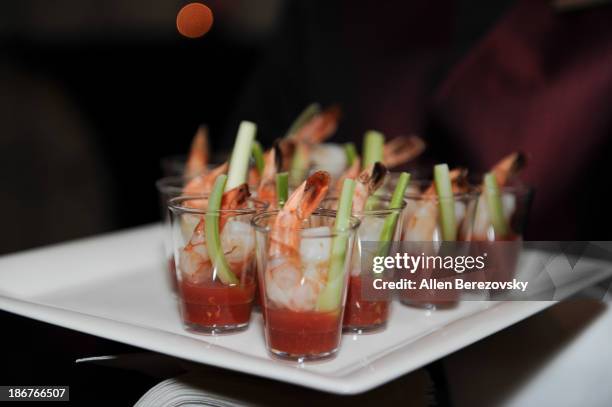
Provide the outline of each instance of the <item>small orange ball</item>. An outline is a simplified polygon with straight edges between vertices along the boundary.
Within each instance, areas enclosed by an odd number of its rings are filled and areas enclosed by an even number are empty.
[[[177,28],[180,34],[188,38],[199,38],[206,34],[212,26],[213,22],[213,15],[211,9],[202,3],[189,3],[181,8],[177,15],[176,22]]]

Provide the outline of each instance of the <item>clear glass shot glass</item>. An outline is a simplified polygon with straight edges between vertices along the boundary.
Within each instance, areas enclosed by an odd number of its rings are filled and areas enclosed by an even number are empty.
[[[170,213],[168,207],[169,200],[182,195],[183,189],[186,184],[191,178],[180,176],[168,176],[157,180],[155,184],[158,192],[158,199],[163,230],[163,262],[166,269],[169,283],[172,290],[176,291],[177,285],[175,264],[173,250],[172,233]]]
[[[454,244],[450,242],[446,245],[442,235],[442,229],[440,211],[441,205],[453,205],[455,214],[456,232],[453,242],[468,242],[472,239],[474,219],[479,195],[471,189],[467,192],[457,193],[451,198],[440,199],[436,194],[431,196],[420,193],[409,192],[405,195],[406,207],[404,214],[402,237],[402,248],[408,255],[425,257],[432,256],[460,256],[469,254],[469,248],[467,244]],[[460,291],[451,288],[426,286],[422,288],[421,284],[424,280],[430,283],[439,282],[453,282],[457,275],[453,270],[445,271],[428,266],[420,267],[411,273],[396,273],[396,278],[404,278],[414,281],[416,289],[405,289],[398,292],[401,304],[430,309],[441,309],[454,307],[460,298]],[[424,182],[420,184],[419,190],[425,190],[430,184]]]
[[[255,234],[250,222],[253,216],[260,210],[265,210],[266,205],[253,199],[249,199],[249,206],[244,209],[209,211],[206,209],[208,200],[207,196],[182,196],[170,199],[168,206],[171,213],[173,246],[178,288],[179,301],[184,325],[187,330],[208,334],[220,334],[238,331],[248,328],[256,287]],[[220,232],[216,233],[210,222],[217,222]]]
[[[382,274],[375,274],[371,268],[365,269],[362,265],[371,264],[373,256],[384,256],[391,255],[390,251],[401,238],[403,222],[402,214],[407,202],[403,201],[400,208],[390,209],[390,196],[371,196],[367,204],[367,210],[352,214],[361,221],[355,241],[352,255],[347,297],[343,321],[343,331],[353,333],[369,333],[383,330],[386,326],[389,316],[391,301],[391,296],[387,290],[374,290],[373,285],[375,279],[391,280],[393,276],[388,273]],[[332,209],[337,207],[338,198],[327,198],[321,204],[321,208]],[[383,228],[391,228],[385,230],[387,240],[381,240]]]
[[[158,196],[160,209],[160,215],[164,231],[163,235],[164,263],[167,267],[170,285],[174,292],[177,286],[175,263],[173,250],[172,233],[168,203],[170,199],[183,195],[188,195],[183,193],[185,187],[190,181],[200,176],[185,177],[181,175],[164,177],[156,181],[156,188],[158,192]],[[252,196],[256,197],[256,186],[248,186]],[[208,166],[209,171],[216,166]],[[206,192],[201,195],[207,195]]]
[[[316,360],[333,356],[339,349],[342,331],[342,321],[354,238],[360,222],[357,218],[351,216],[348,229],[340,231],[334,231],[336,212],[329,210],[317,210],[296,228],[274,226],[279,211],[262,212],[253,218],[252,223],[256,230],[257,266],[262,286],[266,345],[269,352],[279,358],[301,361]]]
[[[471,251],[476,255],[487,253],[487,266],[483,273],[474,274],[471,280],[484,281],[493,281],[500,282],[512,280],[515,276],[523,242],[523,235],[527,224],[529,212],[533,196],[533,189],[517,181],[503,187],[499,191],[503,219],[497,221],[503,224],[494,228],[491,213],[490,202],[487,198],[486,187],[479,182],[477,207],[475,212],[473,228],[471,239]]]

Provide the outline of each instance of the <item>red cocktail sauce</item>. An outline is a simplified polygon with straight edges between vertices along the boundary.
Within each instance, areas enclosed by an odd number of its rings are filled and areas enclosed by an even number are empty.
[[[361,276],[351,276],[349,282],[349,286],[343,321],[343,326],[347,328],[361,328],[374,327],[382,325],[387,322],[389,311],[389,301],[366,301],[362,299],[362,280]]]
[[[194,284],[187,281],[182,281],[179,287],[181,296],[184,322],[204,326],[224,326],[248,323],[250,317],[256,286],[254,281],[242,285],[230,286],[217,282],[210,282],[202,284]]]
[[[269,347],[276,352],[281,352],[291,355],[319,355],[332,352],[338,348],[341,334],[341,309],[329,312],[317,312],[313,311],[299,312],[266,306],[265,311]]]

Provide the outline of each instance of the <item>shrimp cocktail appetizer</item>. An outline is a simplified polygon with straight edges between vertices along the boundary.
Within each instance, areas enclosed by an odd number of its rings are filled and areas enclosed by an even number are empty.
[[[299,185],[305,178],[311,168],[315,165],[317,157],[321,158],[325,156],[325,149],[321,147],[322,143],[332,135],[336,131],[341,114],[341,109],[337,106],[333,106],[323,109],[317,104],[311,104],[298,116],[289,129],[285,138],[293,147],[293,149],[283,149],[292,153],[291,157],[285,159],[289,165],[288,169],[289,173],[289,182],[292,187]]]
[[[475,216],[472,238],[474,242],[474,248],[481,252],[487,252],[489,257],[489,264],[486,279],[490,281],[506,281],[513,278],[522,245],[522,234],[531,198],[531,190],[518,181],[517,175],[524,166],[526,161],[523,155],[517,151],[505,157],[492,167],[490,172],[485,174],[480,186],[480,194]]]
[[[478,196],[472,190],[467,181],[467,171],[459,168],[450,171],[446,163],[434,166],[434,183],[420,183],[416,192],[413,188],[405,194],[407,204],[404,216],[402,240],[413,256],[444,256],[443,248],[463,249],[463,245],[441,244],[445,242],[467,241],[471,240],[474,215]],[[452,289],[423,289],[401,291],[401,303],[428,308],[445,308],[453,306],[459,298],[459,291]],[[455,275],[452,271],[447,275],[426,267],[422,267],[407,276],[402,272],[400,277],[415,278],[417,286],[424,279],[435,278],[439,280],[454,279]],[[461,254],[456,251],[446,254],[455,256]]]
[[[255,212],[265,208],[265,204],[250,198],[247,183],[248,164],[256,128],[253,123],[243,122],[240,127],[230,162],[220,168],[227,168],[228,174],[223,170],[215,170],[197,177],[184,188],[189,192],[195,191],[196,195],[185,195],[171,199],[169,205],[172,216],[174,251],[182,316],[185,327],[192,331],[215,334],[240,330],[248,326],[256,287],[255,270],[255,237],[250,221]],[[208,195],[202,195],[210,178],[214,173],[214,181]]]
[[[489,172],[484,175],[480,189],[480,195],[474,223],[473,240],[478,241],[511,241],[520,239],[525,218],[525,204],[528,203],[529,193],[528,189],[517,181],[517,175],[525,164],[525,157],[520,152],[515,152],[501,159]]]
[[[351,205],[355,184],[353,180],[345,181],[337,212],[329,210],[315,210],[327,193],[331,179],[327,172],[319,171],[309,176],[286,200],[280,209],[259,214],[254,217],[252,222],[256,230],[257,242],[257,260],[264,300],[265,336],[268,350],[278,357],[303,361],[323,358],[333,355],[339,348],[348,271],[353,240],[359,221],[351,216]]]
[[[174,175],[164,177],[156,181],[156,186],[159,196],[162,223],[166,230],[164,234],[164,259],[167,264],[172,288],[176,290],[176,273],[174,261],[170,226],[170,219],[167,204],[170,199],[181,195],[186,184],[193,177],[207,170],[209,153],[208,144],[208,132],[206,126],[201,125],[198,129],[192,141],[190,150],[187,161],[181,160],[168,159],[165,164],[173,168],[164,168],[164,172],[170,173]]]
[[[363,168],[361,158],[353,154],[351,165],[338,181],[337,190],[345,179],[356,179],[355,190],[352,206],[352,214],[359,219],[361,223],[353,250],[350,273],[348,292],[343,323],[344,330],[357,333],[370,332],[384,328],[388,320],[390,300],[386,293],[371,289],[374,278],[389,277],[373,274],[371,264],[374,256],[388,256],[392,241],[399,241],[401,234],[402,211],[406,205],[403,198],[409,179],[409,174],[403,172],[398,179],[392,196],[373,194],[384,184],[388,171],[384,163],[384,135],[370,130],[364,138]],[[323,203],[323,208],[335,208],[339,201],[335,198],[328,198]]]

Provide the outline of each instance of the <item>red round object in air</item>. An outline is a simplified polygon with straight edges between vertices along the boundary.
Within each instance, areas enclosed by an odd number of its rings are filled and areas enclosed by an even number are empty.
[[[206,34],[212,26],[213,22],[213,15],[211,9],[202,3],[189,3],[181,8],[177,14],[176,23],[177,28],[180,34],[189,38],[199,38]]]

